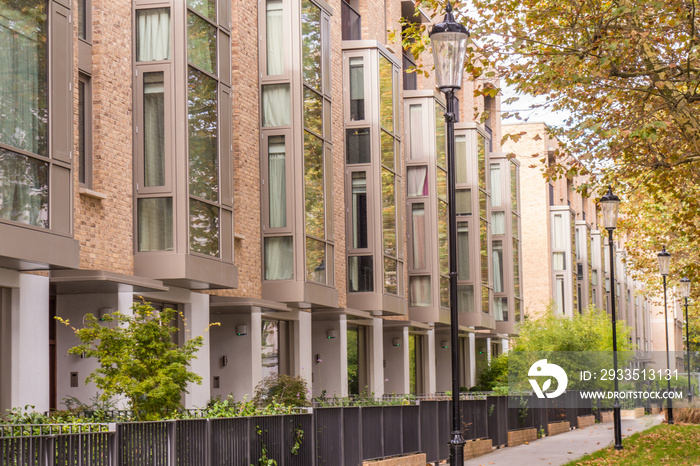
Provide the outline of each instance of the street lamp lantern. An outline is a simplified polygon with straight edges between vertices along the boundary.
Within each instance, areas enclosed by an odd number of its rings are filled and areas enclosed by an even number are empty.
[[[612,230],[616,229],[620,201],[619,197],[614,194],[613,193],[610,185],[608,191],[601,199],[601,203],[603,214],[603,219],[606,230]]]
[[[659,270],[660,275],[665,277],[669,274],[670,266],[671,254],[665,250],[665,245],[664,245],[661,252],[657,253]]]
[[[450,311],[452,394],[452,420],[450,444],[450,466],[463,466],[465,441],[462,436],[459,396],[459,339],[458,330],[459,324],[457,282],[457,251],[455,157],[455,142],[454,129],[456,100],[455,91],[461,88],[463,75],[467,41],[469,37],[466,27],[456,22],[452,13],[452,6],[448,0],[443,22],[434,25],[430,33],[433,50],[437,87],[445,94],[446,106],[445,118],[446,128],[446,136],[448,200],[448,215],[449,219],[448,234]]]
[[[443,22],[435,24],[432,28],[429,35],[432,43],[435,71],[437,86],[441,91],[456,90],[462,87],[466,49],[469,33],[465,26],[455,21],[449,0],[446,7],[446,12]]]
[[[688,307],[688,299],[690,295],[690,281],[687,277],[683,277],[680,281],[681,296],[684,298],[686,330],[686,351],[688,382],[688,401],[692,401],[693,396],[691,382],[691,372],[690,349],[689,330]]]
[[[690,295],[690,281],[687,277],[683,277],[680,281],[680,285],[681,297],[688,299]]]
[[[617,327],[615,285],[615,259],[613,235],[616,225],[620,200],[617,196],[613,194],[610,185],[608,191],[601,199],[601,203],[603,212],[604,225],[608,232],[608,237],[610,268],[611,297],[610,302],[612,330],[613,355],[614,373],[618,372],[617,341]],[[614,436],[614,448],[618,450],[623,450],[621,427],[621,407],[619,398],[616,396],[614,400],[613,410]],[[614,377],[614,388],[616,395],[618,391],[618,379]]]
[[[666,341],[666,350],[667,368],[669,375],[671,370],[670,367],[669,339],[668,326],[667,299],[667,275],[669,274],[671,254],[665,250],[665,244],[657,255],[658,259],[659,271],[663,278],[664,304],[665,327]],[[674,424],[673,414],[672,400],[669,395],[667,402],[667,424]],[[667,380],[667,389],[669,393],[671,390],[670,376]]]

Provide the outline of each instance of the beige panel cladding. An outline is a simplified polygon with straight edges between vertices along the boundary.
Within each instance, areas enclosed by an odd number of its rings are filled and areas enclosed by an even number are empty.
[[[96,269],[128,274],[133,274],[133,229],[132,134],[131,35],[125,32],[131,30],[132,4],[127,0],[92,0],[93,28],[92,82],[93,96],[93,190],[105,195],[104,200],[79,194],[77,161],[78,147],[78,91],[73,92],[74,102],[74,190],[75,194],[74,225],[75,238],[80,241],[80,268]],[[74,64],[73,89],[78,90],[78,44],[77,33],[78,21],[74,19]]]

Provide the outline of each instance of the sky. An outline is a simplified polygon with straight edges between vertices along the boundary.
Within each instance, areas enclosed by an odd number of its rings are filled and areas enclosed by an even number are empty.
[[[527,121],[528,122],[543,122],[548,125],[553,126],[563,126],[564,122],[569,115],[568,112],[554,112],[546,108],[540,108],[532,110],[529,108],[534,104],[538,104],[544,102],[544,98],[539,98],[526,95],[520,95],[518,101],[508,105],[504,103],[505,100],[516,95],[515,90],[508,86],[502,89],[502,99],[501,110],[507,112],[520,111],[521,121],[513,117],[503,119],[503,124],[510,124]]]

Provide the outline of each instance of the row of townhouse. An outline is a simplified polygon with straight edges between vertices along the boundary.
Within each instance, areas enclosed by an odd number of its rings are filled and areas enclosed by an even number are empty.
[[[249,396],[262,378],[273,373],[301,375],[316,394],[382,393],[430,393],[450,389],[450,379],[444,102],[430,77],[405,72],[415,59],[387,40],[388,31],[400,30],[399,17],[431,21],[412,1],[388,0],[187,0],[27,0],[0,4],[0,242],[0,410],[30,404],[41,410],[60,407],[68,395],[87,403],[97,390],[84,382],[97,362],[66,353],[77,341],[70,328],[55,322],[56,315],[79,327],[87,313],[127,312],[140,299],[182,311],[179,338],[204,333],[205,343],[192,367],[205,381],[183,396],[186,407],[202,406],[212,397]],[[459,96],[459,121],[456,125],[461,385],[473,386],[477,372],[491,356],[504,352],[524,309],[518,163],[500,154],[499,98],[473,98],[475,83],[467,81]],[[475,123],[474,114],[486,110],[488,117]]]
[[[559,145],[557,140],[548,135],[544,123],[503,124],[503,134],[518,136],[507,140],[502,150],[514,155],[520,163],[521,184],[520,188],[523,241],[523,286],[526,291],[525,307],[528,313],[545,312],[548,308],[558,315],[569,316],[585,312],[590,305],[610,312],[610,259],[609,238],[593,200],[582,195],[576,188],[587,180],[560,178],[548,181],[543,175],[544,171],[555,163],[554,157]],[[634,279],[627,263],[624,238],[614,237],[615,265],[614,291],[617,319],[625,321],[629,328],[629,342],[639,351],[638,362],[665,366],[665,360],[652,360],[650,352],[666,352],[666,342],[663,297],[649,292],[643,282]],[[684,371],[682,352],[683,348],[681,301],[677,292],[669,291],[669,348],[675,355],[675,362],[670,365]]]

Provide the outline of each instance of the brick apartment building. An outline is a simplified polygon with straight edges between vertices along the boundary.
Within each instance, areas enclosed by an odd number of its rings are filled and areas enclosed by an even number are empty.
[[[523,242],[523,286],[526,290],[525,313],[530,316],[550,310],[558,314],[569,316],[583,312],[591,305],[610,312],[610,267],[608,235],[600,220],[594,201],[581,195],[576,189],[584,180],[561,178],[547,182],[542,171],[554,162],[554,152],[559,148],[558,141],[547,134],[544,123],[503,124],[503,134],[520,134],[519,140],[508,139],[503,148],[504,152],[515,154],[515,159],[520,162],[520,187]],[[615,236],[615,294],[617,318],[625,321],[630,328],[631,343],[640,351],[640,361],[649,361],[647,353],[651,351],[666,352],[665,324],[663,314],[663,297],[649,294],[642,282],[633,279],[625,259],[624,240]],[[675,354],[678,371],[683,372],[682,312],[677,294],[669,290],[669,348]]]
[[[77,342],[70,329],[52,319],[57,315],[79,326],[86,313],[126,312],[140,299],[181,310],[187,321],[180,336],[201,334],[212,321],[222,324],[205,333],[205,343],[192,367],[205,381],[184,395],[185,406],[203,406],[212,396],[249,396],[260,379],[274,372],[303,376],[316,393],[430,393],[450,389],[447,286],[447,228],[444,102],[430,77],[404,72],[415,60],[386,38],[403,16],[427,23],[431,20],[410,1],[345,0],[187,0],[30,0],[0,5],[0,150],[0,409],[31,404],[38,410],[61,407],[61,400],[70,395],[87,402],[97,390],[84,382],[96,362],[66,353]],[[474,83],[467,79],[460,98],[457,140],[461,384],[472,386],[478,367],[503,350],[522,313],[521,244],[518,163],[500,155],[499,99],[473,98]],[[483,124],[475,122],[475,110],[491,112]]]

